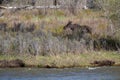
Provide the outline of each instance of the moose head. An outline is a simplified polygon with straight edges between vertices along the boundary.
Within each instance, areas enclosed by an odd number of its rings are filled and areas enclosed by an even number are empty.
[[[67,23],[68,24],[63,27],[64,31],[65,30],[69,29],[73,31],[77,30],[81,30],[81,32],[88,33],[92,33],[92,30],[89,26],[76,24],[72,24],[72,21],[70,21]]]

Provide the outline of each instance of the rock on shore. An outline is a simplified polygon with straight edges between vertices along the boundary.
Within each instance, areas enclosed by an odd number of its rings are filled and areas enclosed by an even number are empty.
[[[16,60],[9,60],[11,61],[4,60],[0,60],[0,68],[7,68],[7,67],[11,68],[20,67],[24,67],[25,65],[25,64],[22,60],[18,59],[14,59]]]

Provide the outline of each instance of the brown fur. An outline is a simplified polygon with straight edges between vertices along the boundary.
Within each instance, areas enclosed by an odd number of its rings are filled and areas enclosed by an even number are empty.
[[[72,21],[70,21],[67,23],[68,24],[63,27],[64,30],[69,29],[71,29],[73,31],[77,29],[81,29],[83,31],[81,32],[88,33],[92,33],[92,29],[89,27],[85,25],[73,24],[72,25]]]

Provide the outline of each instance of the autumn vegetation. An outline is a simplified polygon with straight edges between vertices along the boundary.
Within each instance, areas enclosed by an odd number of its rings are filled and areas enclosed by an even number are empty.
[[[119,65],[120,63],[120,31],[120,7],[118,3],[120,3],[120,1],[118,0],[95,0],[95,2],[94,2],[97,6],[97,8],[91,9],[80,9],[73,7],[74,8],[48,9],[41,9],[23,10],[25,9],[17,10],[7,10],[5,9],[1,10],[0,15],[0,60],[7,60],[20,59],[24,61],[28,66],[49,67],[61,68],[68,67],[77,67],[92,66],[89,64],[93,62],[96,60],[110,60],[115,61],[115,65]],[[72,30],[70,27],[74,25],[75,24],[79,25],[77,29]],[[65,27],[70,21],[73,23],[69,25],[67,29]],[[85,27],[90,30],[90,32],[86,32],[86,31]],[[79,28],[81,26],[83,27]]]

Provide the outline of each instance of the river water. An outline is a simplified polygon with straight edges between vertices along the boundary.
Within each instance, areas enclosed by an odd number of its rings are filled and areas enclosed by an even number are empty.
[[[66,69],[68,68],[64,69],[52,69],[36,68],[21,68],[5,69],[7,68],[3,69],[0,69],[0,80],[120,80],[120,67],[102,67],[100,68],[75,68],[71,69],[73,68],[69,69],[70,68]]]

